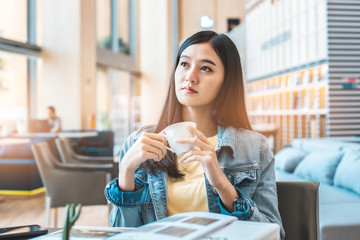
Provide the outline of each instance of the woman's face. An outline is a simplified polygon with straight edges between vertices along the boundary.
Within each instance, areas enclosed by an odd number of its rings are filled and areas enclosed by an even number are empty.
[[[219,57],[209,43],[205,42],[206,43],[193,44],[186,48],[182,53],[177,67],[175,73],[175,85],[177,100],[183,105],[193,107],[211,106],[221,88],[224,78],[224,67]]]
[[[48,116],[50,119],[54,119],[56,116],[55,112],[51,109],[48,109]]]

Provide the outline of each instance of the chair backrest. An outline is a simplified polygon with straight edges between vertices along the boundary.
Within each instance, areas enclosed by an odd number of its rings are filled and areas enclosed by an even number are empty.
[[[56,146],[58,150],[61,160],[64,163],[70,163],[74,162],[72,154],[73,152],[70,145],[69,141],[67,139],[57,138],[55,140]]]
[[[52,173],[52,169],[54,169],[59,163],[58,161],[51,151],[49,144],[47,141],[46,141],[35,144],[34,143],[31,147],[38,167],[42,181],[45,186],[49,185],[49,180],[51,177]]]
[[[318,193],[319,183],[310,181],[277,181],[278,206],[285,232],[285,239],[292,240],[315,240],[319,239],[319,206]]]
[[[68,203],[80,203],[84,205],[94,205],[107,204],[107,201],[104,195],[104,188],[107,183],[107,173],[96,169],[85,169],[72,164],[63,164],[55,157],[50,148],[49,143],[47,141],[31,145],[40,174],[41,178],[46,189],[46,195],[51,198],[51,207],[55,207],[64,206]]]

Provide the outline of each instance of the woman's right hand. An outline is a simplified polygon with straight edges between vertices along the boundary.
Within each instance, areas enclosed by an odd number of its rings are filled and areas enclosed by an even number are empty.
[[[135,142],[130,148],[124,156],[121,162],[121,167],[124,167],[131,171],[135,172],[138,167],[145,161],[148,159],[152,159],[155,161],[160,161],[166,154],[166,149],[167,143],[163,135],[160,135],[164,132],[159,133],[161,134],[151,133],[143,133]]]
[[[156,161],[160,161],[166,154],[166,147],[167,143],[163,135],[163,131],[159,134],[151,133],[143,133],[135,142],[129,149],[122,159],[121,162],[119,175],[118,182],[118,186],[120,190],[126,192],[130,192],[135,190],[135,185],[134,178],[135,172],[140,165],[148,159],[152,159]]]

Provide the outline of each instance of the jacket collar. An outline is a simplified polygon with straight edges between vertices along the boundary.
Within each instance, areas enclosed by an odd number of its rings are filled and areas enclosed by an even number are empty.
[[[236,151],[235,152],[236,146],[236,129],[232,128],[234,127],[229,127],[225,128],[221,126],[218,126],[218,145],[216,151],[216,152],[220,151],[220,149],[224,147],[228,147],[230,148],[232,152],[232,156],[235,157],[234,155]]]

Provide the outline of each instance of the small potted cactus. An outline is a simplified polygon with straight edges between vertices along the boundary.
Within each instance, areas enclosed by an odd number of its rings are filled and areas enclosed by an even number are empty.
[[[81,208],[82,207],[81,204],[78,204],[77,207],[77,211],[75,214],[75,204],[67,204],[66,207],[65,219],[64,223],[63,232],[63,240],[69,240],[70,232],[71,229],[75,222],[78,218],[80,214]]]

